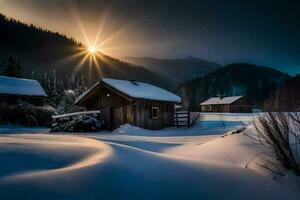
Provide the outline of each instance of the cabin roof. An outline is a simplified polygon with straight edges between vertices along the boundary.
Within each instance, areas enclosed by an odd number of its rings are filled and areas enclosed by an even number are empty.
[[[124,93],[131,97],[138,98],[148,99],[153,100],[168,101],[180,103],[182,99],[178,96],[166,90],[150,84],[141,82],[124,80],[120,80],[114,79],[105,78],[101,80],[107,84],[119,91]]]
[[[230,97],[223,97],[225,98],[215,97],[209,98],[209,99],[201,103],[200,105],[218,105],[231,104],[241,98],[245,96],[232,96]]]
[[[177,103],[181,103],[181,98],[178,96],[166,90],[150,84],[141,82],[125,80],[112,79],[108,78],[103,78],[97,83],[84,93],[77,98],[75,103],[77,103],[80,101],[88,94],[98,85],[102,82],[106,84],[117,91],[122,93],[130,97],[135,98],[152,100],[165,101]]]
[[[39,82],[35,80],[29,79],[17,78],[2,76],[0,76],[0,94],[20,95],[25,96],[38,96],[45,97],[47,96],[44,90],[41,86]]]
[[[96,88],[101,84],[98,82],[95,84],[90,88],[84,92],[80,95],[76,99],[74,103],[76,104],[83,100],[84,98],[85,100],[85,96],[86,97],[96,89],[94,88]]]

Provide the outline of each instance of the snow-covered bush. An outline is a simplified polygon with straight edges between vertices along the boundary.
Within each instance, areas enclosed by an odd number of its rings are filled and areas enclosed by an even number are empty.
[[[52,116],[55,112],[55,109],[50,106],[38,106],[24,102],[20,101],[19,103],[15,104],[10,104],[4,103],[0,104],[0,123],[3,124],[16,124],[26,126],[40,126],[49,127],[51,126]]]
[[[56,111],[61,114],[64,113],[68,112],[70,108],[72,108],[75,101],[76,96],[74,91],[72,90],[65,90],[61,96],[59,97],[61,97],[59,102],[56,108]]]
[[[99,116],[97,115],[75,115],[77,116],[68,117],[64,117],[56,119],[52,125],[51,132],[91,132],[101,130],[102,126],[100,125],[102,125],[99,120]]]
[[[86,111],[88,110],[84,107],[80,106],[73,106],[68,109],[68,113],[81,112]]]
[[[56,108],[57,113],[61,114],[73,112],[77,112],[86,111],[86,108],[84,107],[75,106],[74,104],[75,100],[78,95],[76,91],[72,90],[65,90],[60,96],[60,100]]]

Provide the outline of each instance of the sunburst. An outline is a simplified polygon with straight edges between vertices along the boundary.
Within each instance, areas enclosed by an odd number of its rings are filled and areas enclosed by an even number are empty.
[[[104,12],[101,16],[95,37],[94,39],[91,39],[87,33],[82,22],[80,15],[75,5],[73,5],[71,10],[71,14],[84,40],[83,42],[85,46],[80,47],[76,53],[72,55],[65,60],[80,58],[80,60],[74,70],[74,73],[77,73],[84,66],[88,66],[89,73],[90,75],[89,79],[92,74],[92,70],[96,69],[96,70],[100,75],[104,75],[102,73],[101,65],[106,65],[111,67],[115,67],[110,63],[110,59],[106,59],[106,57],[100,52],[104,52],[107,50],[125,48],[123,47],[116,47],[108,46],[109,41],[120,35],[126,29],[134,23],[128,24],[121,27],[107,37],[104,38],[102,33],[107,24],[107,20],[109,17],[109,12]]]
[[[88,49],[89,53],[91,54],[95,54],[97,50],[94,46],[90,46]]]

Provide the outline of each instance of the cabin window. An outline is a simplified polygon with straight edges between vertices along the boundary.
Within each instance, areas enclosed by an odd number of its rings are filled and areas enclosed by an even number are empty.
[[[159,107],[153,106],[151,112],[151,118],[155,119],[159,118]]]
[[[212,111],[212,106],[210,104],[208,107],[209,112],[210,111]]]

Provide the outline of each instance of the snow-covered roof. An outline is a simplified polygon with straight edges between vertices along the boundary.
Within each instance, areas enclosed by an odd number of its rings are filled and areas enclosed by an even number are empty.
[[[99,82],[98,82],[95,84],[90,88],[84,92],[80,95],[79,95],[77,99],[76,97],[75,104],[76,104],[80,101],[88,94],[92,92],[99,84]]]
[[[178,96],[166,90],[150,84],[141,82],[124,80],[113,79],[107,78],[102,78],[101,81],[116,90],[131,97],[136,98],[155,100],[162,101],[168,101],[172,102],[179,103],[181,102],[181,98]],[[78,98],[75,103],[79,102],[85,96],[93,90],[99,83],[99,82],[94,85],[94,86],[78,97]]]
[[[230,104],[243,97],[244,96],[232,96],[230,97],[224,97],[222,98],[218,97],[214,97],[207,100],[201,103],[200,105],[215,105],[226,104]]]
[[[103,78],[102,81],[117,90],[128,95],[128,96],[136,98],[150,99],[153,100],[168,101],[180,103],[182,99],[178,96],[168,91],[153,85],[146,83],[134,81],[122,80]]]
[[[13,77],[0,76],[0,94],[22,95],[27,96],[47,96],[44,90],[41,86],[39,82],[35,80],[30,79],[12,78]]]

